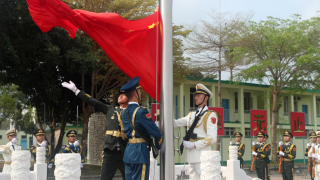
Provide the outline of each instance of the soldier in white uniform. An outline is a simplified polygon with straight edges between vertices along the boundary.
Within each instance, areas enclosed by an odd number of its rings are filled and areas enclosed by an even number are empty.
[[[317,131],[317,140],[318,144],[316,145],[315,146],[315,154],[312,154],[312,153],[312,151],[308,151],[310,152],[308,153],[313,155],[310,156],[314,158],[315,158],[316,165],[315,170],[315,178],[313,179],[318,180],[320,180],[320,131]],[[309,149],[312,150],[312,148]]]
[[[187,126],[188,131],[186,137],[184,138],[183,145],[185,149],[188,149],[188,153],[187,155],[189,166],[189,176],[191,180],[200,180],[200,173],[201,175],[200,166],[200,156],[202,151],[211,151],[211,144],[216,142],[217,138],[217,125],[218,117],[216,113],[208,110],[207,103],[209,98],[213,98],[213,93],[202,84],[197,84],[196,87],[195,102],[199,109],[195,112],[191,112],[185,117],[179,119],[174,122],[177,127],[183,126]],[[200,120],[193,125],[193,122],[198,119]],[[192,130],[193,126],[194,127],[193,131],[189,131]],[[184,148],[180,148],[181,150]]]
[[[1,152],[3,156],[5,163],[4,161],[4,166],[2,172],[11,172],[11,156],[13,151],[21,150],[23,149],[22,146],[16,144],[17,140],[16,138],[16,134],[15,130],[9,130],[6,132],[7,138],[10,141],[5,145],[1,145],[0,148],[0,154]]]

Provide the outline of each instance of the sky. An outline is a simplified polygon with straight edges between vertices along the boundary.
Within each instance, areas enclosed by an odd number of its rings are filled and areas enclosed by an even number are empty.
[[[196,23],[200,20],[211,20],[209,15],[213,10],[217,11],[235,13],[241,12],[244,13],[253,13],[252,21],[258,22],[262,20],[266,20],[268,16],[276,17],[282,19],[291,19],[292,14],[297,14],[301,15],[301,19],[304,20],[311,18],[309,17],[317,16],[317,11],[320,11],[320,0],[173,0],[173,5],[172,18],[174,25],[180,25],[187,26]],[[229,80],[229,72],[222,72],[222,80]],[[253,81],[250,83],[257,83],[259,82]]]
[[[294,14],[300,14],[302,17],[302,19],[308,19],[313,16],[318,15],[316,11],[320,11],[320,0],[173,0],[173,23],[177,25],[182,25],[191,24],[196,22],[200,20],[209,20],[209,14],[214,10],[219,11],[221,7],[221,12],[242,12],[244,13],[253,12],[254,15],[252,19],[254,21],[266,20],[268,16],[279,17],[277,18],[286,19],[290,18]]]

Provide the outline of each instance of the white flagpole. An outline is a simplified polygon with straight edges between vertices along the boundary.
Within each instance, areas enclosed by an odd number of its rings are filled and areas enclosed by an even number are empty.
[[[160,0],[160,8],[162,16],[163,24],[163,51],[162,74],[161,101],[161,129],[163,137],[163,142],[161,151],[160,162],[160,179],[163,180],[175,179],[174,175],[175,175],[174,171],[175,167],[174,149],[173,118],[173,62],[172,58],[173,54],[172,49],[172,0]]]

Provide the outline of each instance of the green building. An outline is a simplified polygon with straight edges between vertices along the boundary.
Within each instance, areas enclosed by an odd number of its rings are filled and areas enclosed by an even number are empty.
[[[271,143],[271,120],[272,114],[271,110],[273,101],[269,86],[265,85],[248,83],[233,84],[228,81],[221,81],[221,92],[222,106],[224,109],[224,136],[221,137],[221,145],[220,150],[222,157],[223,165],[228,159],[228,148],[231,134],[232,140],[235,141],[233,134],[238,131],[244,135],[242,141],[246,146],[244,158],[246,164],[251,163],[251,145],[252,139],[250,135],[250,110],[252,109],[267,110],[267,131],[269,135],[268,143]],[[283,131],[290,130],[290,112],[304,112],[305,116],[306,138],[294,137],[292,142],[297,145],[297,151],[296,162],[304,162],[304,151],[309,140],[307,134],[320,129],[320,91],[308,90],[305,92],[293,95],[287,90],[283,90],[279,99],[282,103],[282,106],[279,111],[278,116],[279,123],[277,126],[277,142],[281,141],[279,135],[283,135]],[[177,119],[185,116],[191,111],[195,110],[196,108],[194,101],[195,86],[197,83],[201,83],[211,90],[214,95],[214,97],[210,99],[208,106],[218,107],[218,80],[208,79],[199,80],[196,78],[189,78],[186,82],[174,84],[174,96],[173,100],[174,106],[174,118]],[[175,152],[175,161],[178,165],[185,161],[184,153],[181,157]],[[184,127],[179,129],[181,133],[181,141],[186,132]],[[175,150],[179,147],[177,140],[175,140]],[[178,136],[178,130],[176,127],[174,135]],[[216,148],[216,142],[212,147],[214,151]],[[306,158],[305,160],[306,164],[308,161]]]

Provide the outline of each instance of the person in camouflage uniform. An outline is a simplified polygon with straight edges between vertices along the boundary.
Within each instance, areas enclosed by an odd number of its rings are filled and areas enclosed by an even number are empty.
[[[282,147],[282,151],[280,151],[280,147],[278,149],[277,154],[281,156],[283,156],[282,170],[283,170],[282,174],[283,180],[293,180],[294,178],[294,160],[296,156],[296,147],[295,145],[291,143],[293,136],[289,131],[285,131],[284,134],[284,141],[285,141],[284,145],[282,141],[279,142],[279,146],[283,146]]]
[[[244,161],[242,157],[243,157],[245,150],[245,145],[242,143],[241,142],[243,136],[242,133],[238,132],[237,132],[234,134],[236,141],[235,145],[238,146],[238,159],[240,162],[240,168],[243,169],[243,163]]]
[[[252,152],[253,153],[251,154],[256,156],[255,161],[255,168],[258,178],[263,179],[261,180],[266,180],[267,178],[267,164],[266,157],[268,156],[268,152],[264,142],[263,141],[264,137],[264,133],[260,132],[259,131],[257,135],[258,139],[258,143],[253,142],[253,145],[255,145],[255,148],[256,150]]]
[[[52,168],[54,162],[54,158],[51,159],[51,146],[49,145],[47,145],[46,141],[44,139],[44,131],[41,129],[37,129],[35,133],[35,136],[37,140],[37,144],[36,145],[32,145],[30,148],[31,155],[34,157],[34,161],[36,162],[36,159],[37,147],[45,147],[46,149],[46,161],[44,162],[48,163],[48,168]]]

